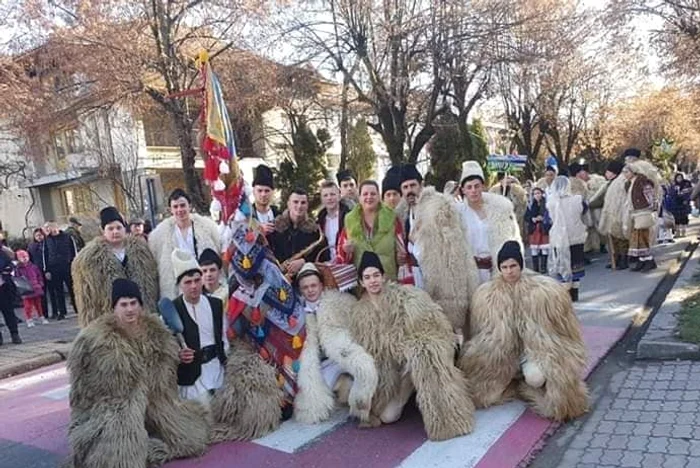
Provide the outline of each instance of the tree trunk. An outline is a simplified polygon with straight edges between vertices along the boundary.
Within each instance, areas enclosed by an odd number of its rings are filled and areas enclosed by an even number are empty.
[[[193,127],[192,123],[183,110],[176,107],[175,109],[171,109],[170,115],[176,132],[180,149],[182,166],[185,180],[186,190],[192,201],[192,205],[198,213],[202,213],[206,214],[208,210],[200,178],[195,169],[195,160],[196,156],[195,145],[192,133]]]
[[[344,170],[347,164],[349,151],[348,146],[349,109],[348,97],[349,81],[349,77],[346,76],[343,83],[341,98],[341,110],[340,129],[339,127],[341,149],[339,166],[339,170]]]

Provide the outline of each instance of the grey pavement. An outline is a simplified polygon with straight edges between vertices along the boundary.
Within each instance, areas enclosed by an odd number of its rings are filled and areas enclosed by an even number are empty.
[[[700,249],[696,249],[684,269],[680,274],[673,288],[666,297],[663,303],[653,318],[647,330],[637,346],[637,359],[653,359],[657,360],[664,359],[672,360],[677,359],[700,359],[700,348],[697,344],[682,342],[678,336],[678,320],[683,301],[697,292],[700,273]]]
[[[657,269],[646,273],[632,272],[628,270],[618,271],[611,271],[605,268],[605,264],[610,260],[608,255],[600,255],[593,257],[593,264],[586,266],[586,275],[582,280],[580,296],[580,302],[576,304],[577,314],[583,325],[591,326],[620,327],[627,327],[639,312],[669,269],[676,261],[691,239],[689,236],[672,244],[667,244],[655,246],[653,252],[658,265]]]
[[[23,341],[21,345],[10,344],[9,333],[6,327],[1,328],[5,342],[0,348],[0,379],[28,371],[65,360],[70,344],[78,333],[79,329],[76,315],[69,310],[69,314],[65,320],[61,321],[50,320],[50,324],[42,325],[38,324],[28,329],[25,322],[18,325],[19,333]],[[15,311],[18,317],[24,317],[20,308]]]
[[[568,426],[561,440],[568,442],[568,447],[556,456],[536,459],[530,466],[536,468],[598,468],[609,467],[691,468],[700,466],[700,362],[687,361],[639,363],[630,368],[616,372],[610,381],[608,394],[599,400],[595,408],[582,424]]]

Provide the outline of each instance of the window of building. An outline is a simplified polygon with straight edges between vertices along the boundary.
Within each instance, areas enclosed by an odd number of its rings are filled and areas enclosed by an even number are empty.
[[[88,213],[93,213],[96,209],[93,199],[93,195],[89,187],[81,186],[72,186],[68,188],[62,189],[62,197],[65,213],[72,215]]]

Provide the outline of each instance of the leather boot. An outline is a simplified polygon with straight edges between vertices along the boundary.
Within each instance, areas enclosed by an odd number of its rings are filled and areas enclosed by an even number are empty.
[[[654,259],[652,259],[644,262],[642,263],[644,263],[641,269],[639,270],[642,272],[647,272],[653,270],[657,268],[657,265]]]
[[[532,266],[533,271],[538,272],[540,271],[540,255],[534,255],[536,256],[532,256],[532,262],[533,268]]]
[[[3,336],[1,332],[0,333],[0,346],[2,346],[4,342],[3,340]]]
[[[617,270],[624,270],[629,268],[629,266],[628,259],[626,255],[620,255],[619,257],[618,255],[617,266]]]
[[[647,261],[643,261],[639,260],[634,267],[630,268],[631,271],[637,272],[641,271],[644,266],[646,262]]]
[[[541,255],[540,258],[540,273],[547,275],[548,273],[548,255]]]
[[[11,334],[11,340],[13,344],[22,344],[22,341],[18,333],[13,333],[15,334]]]
[[[572,288],[569,290],[572,302],[578,302],[579,300],[579,289],[577,288]]]

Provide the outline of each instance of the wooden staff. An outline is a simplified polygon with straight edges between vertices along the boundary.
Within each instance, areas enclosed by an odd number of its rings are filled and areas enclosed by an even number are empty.
[[[611,259],[611,264],[612,270],[617,270],[615,249],[612,236],[608,234],[608,249]]]

